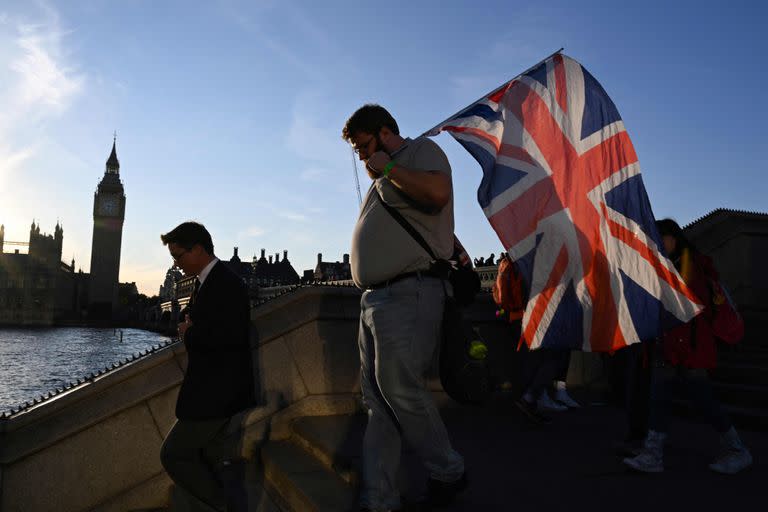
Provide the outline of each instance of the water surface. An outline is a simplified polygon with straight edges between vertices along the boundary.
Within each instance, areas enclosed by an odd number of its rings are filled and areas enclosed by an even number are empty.
[[[71,327],[53,328],[0,328],[0,413],[61,387],[68,383],[145,350],[166,342],[172,338],[152,332],[135,329],[90,328]]]

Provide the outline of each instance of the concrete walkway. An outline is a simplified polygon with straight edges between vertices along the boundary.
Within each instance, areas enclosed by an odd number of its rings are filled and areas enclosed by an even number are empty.
[[[710,426],[679,419],[672,421],[666,460],[667,472],[657,475],[643,475],[629,472],[615,453],[614,443],[624,434],[624,417],[622,411],[614,407],[595,405],[553,414],[553,424],[543,427],[531,427],[515,408],[510,397],[501,396],[485,408],[459,407],[442,395],[439,399],[444,418],[456,449],[465,456],[470,487],[453,506],[441,510],[459,511],[606,510],[693,510],[763,510],[768,504],[768,465],[762,460],[768,453],[768,433],[743,431],[741,436],[752,451],[755,461],[753,468],[734,476],[714,474],[706,467],[718,452],[718,438]],[[294,426],[300,435],[334,455],[336,468],[358,466],[365,416],[349,417],[306,418]],[[414,456],[406,451],[403,458],[404,468],[401,481],[406,503],[416,501],[423,493],[427,476]],[[404,511],[413,509],[406,505]]]

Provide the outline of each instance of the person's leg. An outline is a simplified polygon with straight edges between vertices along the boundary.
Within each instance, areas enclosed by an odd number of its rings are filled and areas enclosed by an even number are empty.
[[[752,459],[750,452],[744,445],[726,413],[722,409],[721,405],[715,396],[711,381],[707,371],[703,369],[690,369],[685,372],[685,381],[694,405],[701,414],[708,419],[720,436],[721,450],[716,461],[708,466],[715,472],[731,474],[738,472],[751,465]]]
[[[570,408],[579,408],[580,404],[573,399],[567,392],[567,377],[570,364],[572,351],[568,349],[557,350],[556,366],[557,364],[554,386],[554,400],[561,403]]]
[[[523,396],[524,400],[530,403],[536,403],[539,410],[559,411],[566,410],[566,407],[553,401],[549,395],[549,391],[556,376],[559,370],[560,362],[560,350],[542,348],[537,350],[540,354],[539,364],[534,377],[531,383]]]
[[[400,501],[396,477],[401,455],[401,439],[399,429],[392,410],[383,397],[376,380],[375,371],[377,363],[377,355],[374,338],[369,325],[372,319],[368,298],[374,291],[365,291],[361,299],[361,312],[358,339],[361,364],[361,387],[363,403],[368,413],[368,420],[363,441],[362,466],[362,478],[359,501],[361,506],[373,510],[390,508],[395,509],[399,507]]]
[[[225,498],[222,486],[209,459],[205,456],[205,448],[215,441],[226,429],[229,418],[221,419],[193,421],[189,420],[178,420],[169,432],[161,449],[161,461],[163,466],[176,485],[183,489],[191,496],[199,501],[198,506],[204,510],[222,510],[225,506]]]
[[[524,388],[523,398],[529,402],[535,402],[540,396],[542,391],[550,385],[554,376],[556,370],[552,360],[552,350],[542,348],[528,352],[528,365],[527,372],[528,374],[527,383]]]
[[[251,510],[248,499],[247,467],[249,463],[242,455],[242,423],[244,419],[244,414],[237,414],[227,420],[227,424],[203,450],[204,456],[221,485],[225,498],[227,512],[247,512]]]
[[[663,453],[668,427],[668,389],[674,378],[673,373],[674,369],[663,364],[663,362],[658,361],[652,368],[651,375],[651,386],[649,410],[649,429],[641,451],[637,456],[626,458],[622,461],[633,470],[649,473],[663,472],[664,468],[663,463]]]
[[[551,349],[538,349],[536,350],[528,350],[525,359],[525,371],[523,377],[523,392],[519,399],[515,401],[515,405],[525,416],[528,420],[535,424],[548,424],[552,419],[538,411],[538,402],[546,388],[550,385],[555,374],[555,367],[552,363]]]
[[[628,428],[627,439],[641,441],[646,437],[648,429],[648,419],[650,399],[650,364],[644,359],[645,347],[641,344],[634,344],[624,349],[627,353],[626,403],[625,404],[627,416]]]
[[[433,480],[451,482],[460,479],[464,473],[464,460],[452,447],[444,424],[436,407],[431,393],[426,387],[425,375],[431,364],[441,336],[444,299],[445,292],[441,280],[433,278],[414,278],[398,282],[386,289],[378,290],[375,297],[371,296],[365,322],[371,329],[376,350],[375,371],[376,381],[384,399],[394,414],[402,435],[421,457]]]

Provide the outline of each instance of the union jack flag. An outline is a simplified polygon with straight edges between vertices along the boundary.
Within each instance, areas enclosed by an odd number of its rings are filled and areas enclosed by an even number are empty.
[[[447,130],[482,166],[483,174],[477,199],[510,256],[516,262],[530,294],[522,322],[521,338],[530,348],[547,347],[576,348],[595,351],[612,351],[656,336],[669,315],[680,321],[688,321],[702,309],[670,261],[660,251],[661,246],[654,217],[641,177],[637,156],[615,105],[595,78],[577,61],[558,53],[428,132],[430,136]]]

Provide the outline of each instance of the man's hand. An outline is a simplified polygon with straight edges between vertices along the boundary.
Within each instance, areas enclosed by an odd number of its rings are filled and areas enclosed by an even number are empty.
[[[390,156],[386,153],[382,151],[378,151],[372,155],[368,159],[366,163],[366,168],[370,177],[373,179],[377,179],[382,173],[384,168],[391,160]]]
[[[178,324],[178,333],[179,337],[183,342],[187,329],[193,325],[193,323],[190,318],[188,313],[185,316],[184,322]]]

